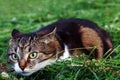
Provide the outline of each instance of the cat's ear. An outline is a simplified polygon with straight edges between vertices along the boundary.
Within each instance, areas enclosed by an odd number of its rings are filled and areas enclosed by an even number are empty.
[[[47,44],[48,43],[49,43],[55,39],[56,31],[56,27],[55,27],[52,32],[49,33],[45,35],[40,38],[40,42],[43,42]]]
[[[23,34],[19,31],[15,29],[14,28],[11,34],[11,36],[14,40],[15,39],[19,36]]]

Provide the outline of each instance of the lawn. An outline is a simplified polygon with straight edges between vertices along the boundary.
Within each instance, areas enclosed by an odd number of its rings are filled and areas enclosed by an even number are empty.
[[[26,33],[28,33],[38,29],[43,26],[47,25],[61,18],[81,18],[88,19],[95,22],[96,23],[102,28],[106,30],[111,35],[114,46],[114,49],[115,57],[109,59],[95,60],[95,59],[88,61],[82,59],[82,57],[86,57],[87,56],[83,55],[79,57],[74,56],[72,61],[63,61],[55,63],[53,66],[48,66],[34,75],[29,77],[29,79],[33,80],[37,80],[38,78],[42,80],[120,80],[120,29],[120,0],[63,0],[14,0],[0,0],[0,63],[5,62],[7,62],[6,54],[11,34],[11,32],[14,28]],[[27,79],[27,78],[20,76],[19,77],[9,72],[10,77],[9,80],[18,80],[18,79],[22,80]],[[76,64],[73,67],[72,64]]]

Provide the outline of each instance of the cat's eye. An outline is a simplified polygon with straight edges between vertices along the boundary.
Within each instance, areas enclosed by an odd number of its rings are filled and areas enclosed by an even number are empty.
[[[35,59],[37,57],[37,53],[36,52],[32,52],[31,54],[30,52],[29,58],[31,59]]]
[[[18,55],[13,53],[11,56],[11,57],[13,60],[17,60],[18,59]]]

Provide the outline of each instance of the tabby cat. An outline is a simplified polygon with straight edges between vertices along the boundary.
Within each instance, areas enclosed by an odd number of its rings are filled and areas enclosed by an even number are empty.
[[[44,67],[51,64],[57,60],[64,59],[70,57],[70,55],[74,54],[79,55],[83,53],[89,55],[94,46],[95,48],[95,49],[91,56],[92,58],[101,59],[106,52],[112,50],[113,46],[110,38],[107,32],[104,30],[100,28],[99,28],[97,24],[91,21],[83,19],[78,19],[74,18],[76,19],[62,19],[55,22],[36,31],[28,34],[21,33],[21,32],[15,29],[12,31],[11,35],[10,44],[9,42],[10,47],[9,47],[7,55],[8,57],[8,61],[9,63],[17,73],[21,74],[24,76],[28,76],[39,70]],[[80,48],[85,48],[82,50],[78,48]]]

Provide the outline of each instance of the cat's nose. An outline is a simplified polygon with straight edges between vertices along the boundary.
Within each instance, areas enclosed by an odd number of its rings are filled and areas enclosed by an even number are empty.
[[[23,71],[25,69],[26,65],[26,61],[24,60],[20,60],[19,62],[19,66]]]

